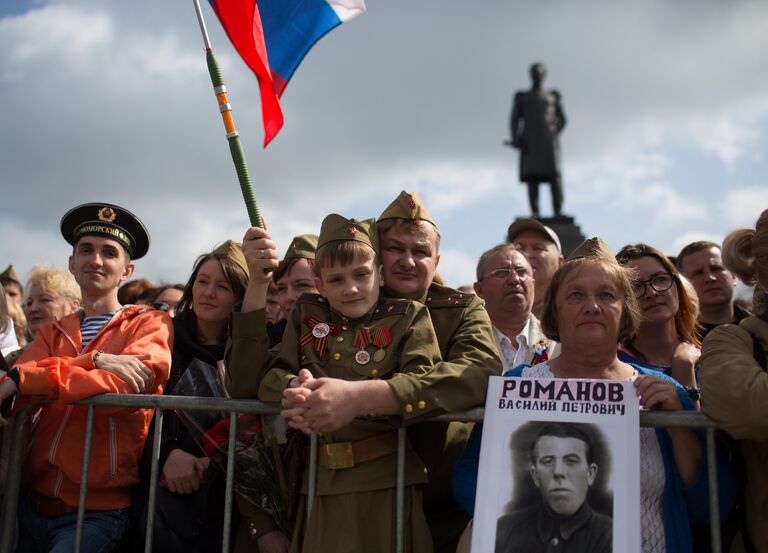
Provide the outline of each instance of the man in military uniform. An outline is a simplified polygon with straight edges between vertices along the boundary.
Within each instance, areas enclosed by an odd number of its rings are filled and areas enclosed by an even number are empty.
[[[561,213],[563,197],[561,185],[559,141],[558,136],[566,124],[565,116],[560,103],[560,94],[555,90],[545,90],[542,85],[547,70],[542,63],[534,63],[530,69],[532,88],[527,91],[520,91],[515,94],[510,123],[511,140],[506,144],[520,150],[520,181],[527,183],[532,216],[539,217],[539,183],[546,182],[551,184],[554,213],[557,218]]]
[[[502,368],[493,337],[491,324],[480,298],[433,283],[439,259],[439,233],[432,218],[416,194],[403,191],[382,213],[377,223],[386,295],[390,297],[414,299],[426,304],[431,316],[443,360],[434,370],[410,385],[380,380],[364,382],[346,382],[333,379],[315,380],[303,383],[310,393],[296,389],[285,390],[283,403],[287,411],[296,413],[294,425],[309,432],[328,432],[340,428],[356,417],[372,412],[383,414],[401,414],[405,424],[409,425],[446,412],[459,412],[484,403],[489,375],[500,375]],[[457,423],[426,423],[412,426],[409,431],[414,448],[427,466],[429,483],[424,495],[424,508],[437,551],[455,551],[456,543],[469,518],[454,502],[451,493],[450,476],[453,463],[461,453],[469,433],[468,425]],[[302,396],[300,404],[294,400]]]

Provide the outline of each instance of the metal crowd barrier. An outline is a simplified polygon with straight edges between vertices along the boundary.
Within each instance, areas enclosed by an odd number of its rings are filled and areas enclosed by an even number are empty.
[[[237,415],[242,414],[276,414],[280,410],[255,400],[201,397],[105,394],[75,403],[87,407],[87,416],[82,473],[77,517],[75,553],[80,553],[90,461],[90,452],[93,433],[93,415],[95,407],[155,408],[155,425],[152,443],[151,473],[145,547],[145,553],[152,553],[152,538],[159,467],[159,454],[164,410],[176,410],[230,412],[230,421],[226,477],[224,522],[222,552],[230,551],[234,474],[235,440],[237,429]],[[709,500],[712,552],[721,553],[715,444],[716,423],[703,414],[694,412],[640,412],[640,425],[644,427],[676,427],[702,429],[706,431],[706,452],[708,468]],[[24,461],[25,447],[24,424],[43,402],[31,406],[16,415],[12,424],[4,430],[13,432],[0,524],[0,553],[13,553],[15,527]],[[398,431],[398,457],[396,492],[396,553],[403,553],[404,535],[405,457],[406,429],[401,427]],[[307,509],[307,520],[310,516],[316,490],[317,462],[317,439],[314,435],[310,442],[310,449]],[[441,415],[429,421],[479,422],[483,420],[484,408],[476,408],[465,412]]]

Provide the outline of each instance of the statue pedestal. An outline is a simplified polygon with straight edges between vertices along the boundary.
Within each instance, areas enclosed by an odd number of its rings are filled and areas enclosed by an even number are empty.
[[[563,252],[563,256],[567,258],[570,253],[578,247],[585,239],[579,226],[571,216],[561,215],[556,217],[542,217],[537,219],[543,224],[553,229],[560,239]]]
[[[554,217],[540,217],[535,219],[544,225],[552,229],[557,235],[561,242],[562,252],[563,256],[567,258],[569,254],[585,240],[585,238],[579,226],[575,222],[574,218],[566,215],[561,215]],[[515,221],[522,219],[528,218],[519,218]]]

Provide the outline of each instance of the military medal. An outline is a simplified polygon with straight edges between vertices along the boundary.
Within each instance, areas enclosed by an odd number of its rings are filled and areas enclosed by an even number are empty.
[[[315,344],[315,349],[318,355],[321,359],[325,356],[328,346],[328,335],[337,335],[341,333],[341,327],[323,321],[311,316],[305,316],[303,320],[304,324],[310,327],[304,334],[302,334],[299,340],[300,347],[304,347],[314,340]]]
[[[364,365],[370,362],[371,356],[365,349],[371,344],[370,328],[363,327],[356,329],[353,341],[353,346],[359,349],[358,350],[355,355],[355,360],[359,365]]]
[[[373,336],[372,341],[379,349],[374,353],[373,358],[374,362],[379,362],[383,361],[386,355],[384,348],[390,344],[392,340],[390,331],[387,325],[380,325],[373,329]]]
[[[316,338],[320,339],[326,337],[330,332],[330,328],[328,324],[324,322],[318,322],[312,329],[312,335]]]

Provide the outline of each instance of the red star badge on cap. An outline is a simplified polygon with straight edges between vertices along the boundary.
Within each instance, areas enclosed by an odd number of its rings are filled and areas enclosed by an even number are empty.
[[[101,221],[105,222],[110,223],[114,221],[116,217],[116,213],[109,207],[102,207],[98,212],[98,217]]]
[[[354,236],[358,231],[358,229],[354,226],[353,226],[348,229],[350,234]]]
[[[408,204],[410,209],[415,211],[416,205],[413,199],[410,199],[409,204]]]

